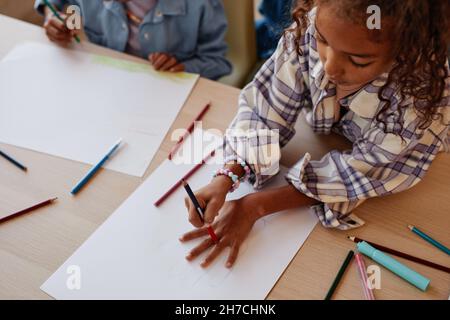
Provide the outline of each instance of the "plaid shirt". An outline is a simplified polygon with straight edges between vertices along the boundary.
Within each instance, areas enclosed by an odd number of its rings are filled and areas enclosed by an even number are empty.
[[[239,111],[230,126],[224,142],[224,161],[228,162],[241,158],[252,167],[250,181],[257,189],[277,173],[277,169],[271,171],[268,165],[261,165],[261,160],[267,160],[267,147],[283,147],[295,133],[294,126],[300,112],[304,112],[308,121],[315,133],[328,134],[333,131],[342,135],[353,143],[352,150],[341,152],[333,150],[319,160],[312,160],[307,152],[288,173],[286,177],[290,183],[307,196],[319,200],[320,204],[312,206],[312,210],[316,213],[324,226],[344,230],[361,226],[365,223],[351,212],[368,198],[393,194],[410,188],[421,181],[438,151],[447,150],[450,107],[450,78],[446,78],[446,88],[440,107],[445,119],[434,121],[425,131],[418,128],[419,119],[414,111],[412,98],[401,99],[394,89],[388,90],[387,97],[391,103],[392,114],[385,120],[387,124],[385,130],[382,122],[376,120],[376,116],[381,104],[377,94],[381,86],[386,82],[388,74],[383,74],[353,94],[340,100],[339,104],[347,111],[339,121],[335,122],[336,87],[326,76],[317,51],[314,22],[314,10],[310,16],[311,23],[301,42],[302,55],[298,56],[293,43],[293,35],[289,34],[282,38],[276,51],[242,92],[239,101]],[[279,158],[279,153],[272,150],[272,166]],[[398,112],[401,107],[404,113]]]

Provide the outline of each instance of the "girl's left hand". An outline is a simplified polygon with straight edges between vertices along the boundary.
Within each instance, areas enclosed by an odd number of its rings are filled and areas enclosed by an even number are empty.
[[[167,54],[163,53],[153,53],[148,56],[148,59],[156,70],[158,71],[177,72],[181,72],[185,70],[185,69],[184,65],[180,63],[173,57]]]
[[[249,195],[237,200],[225,202],[219,214],[211,226],[220,240],[216,245],[209,236],[206,226],[189,232],[183,235],[179,240],[184,242],[199,238],[206,237],[200,244],[190,251],[186,258],[187,260],[191,261],[212,247],[212,249],[201,265],[204,268],[210,265],[213,260],[218,257],[223,250],[227,247],[231,248],[226,264],[227,269],[232,267],[237,258],[240,247],[248,235],[258,218],[257,207]]]

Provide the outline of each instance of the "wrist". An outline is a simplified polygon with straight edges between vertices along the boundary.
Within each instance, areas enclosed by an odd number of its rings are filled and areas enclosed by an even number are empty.
[[[231,171],[236,174],[239,178],[241,178],[245,175],[245,171],[244,170],[240,164],[235,162],[231,162],[233,163],[228,163],[223,167]]]
[[[249,208],[248,212],[245,214],[249,214],[255,221],[266,215],[267,215],[267,213],[264,206],[264,202],[261,196],[263,194],[260,192],[256,192],[247,195],[241,198],[242,201],[245,208]]]
[[[226,195],[230,190],[232,188],[233,184],[232,180],[228,177],[226,176],[221,175],[217,176],[212,179],[210,184],[222,193]]]

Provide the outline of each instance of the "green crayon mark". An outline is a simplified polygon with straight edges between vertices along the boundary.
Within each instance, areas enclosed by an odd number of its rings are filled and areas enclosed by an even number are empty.
[[[195,78],[197,75],[183,72],[174,73],[170,72],[159,72],[154,70],[152,66],[146,64],[140,63],[119,59],[98,55],[92,55],[93,59],[92,60],[93,63],[99,64],[123,70],[128,72],[141,73],[148,73],[152,75],[161,79],[165,79],[174,81],[179,82],[185,80],[189,80]]]

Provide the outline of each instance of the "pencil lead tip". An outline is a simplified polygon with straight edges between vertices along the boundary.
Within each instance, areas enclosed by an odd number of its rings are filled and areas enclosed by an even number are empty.
[[[354,242],[355,241],[355,237],[353,236],[347,236],[348,239]]]
[[[55,197],[51,199],[52,202],[58,200],[58,197]]]
[[[414,227],[412,225],[408,225],[408,227],[411,231]]]

